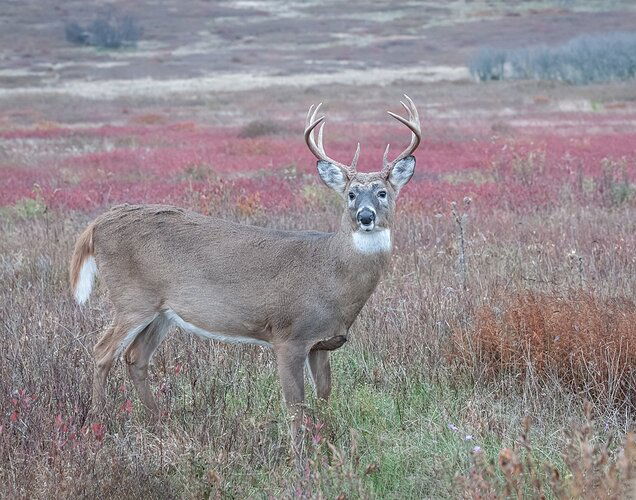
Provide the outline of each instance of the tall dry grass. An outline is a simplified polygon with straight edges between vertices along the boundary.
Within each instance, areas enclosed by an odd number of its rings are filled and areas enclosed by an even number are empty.
[[[159,348],[150,375],[166,415],[158,428],[149,425],[121,366],[115,367],[110,381],[108,419],[88,420],[93,343],[110,319],[110,306],[99,285],[87,308],[76,307],[67,286],[67,263],[73,240],[90,217],[62,212],[5,215],[0,223],[0,332],[0,483],[5,497],[49,498],[55,496],[146,498],[259,497],[441,497],[473,494],[459,478],[471,478],[478,453],[495,464],[502,449],[514,449],[525,416],[531,415],[534,423],[529,432],[539,482],[547,490],[551,479],[542,464],[548,464],[566,479],[575,474],[567,429],[586,425],[583,397],[592,397],[590,443],[611,441],[605,463],[590,465],[597,472],[619,463],[626,432],[635,428],[629,374],[631,355],[623,335],[631,335],[636,270],[631,251],[636,241],[633,212],[630,208],[598,209],[573,206],[521,214],[489,211],[483,214],[473,203],[463,219],[463,256],[452,211],[433,216],[405,211],[399,212],[392,268],[359,317],[347,346],[334,354],[334,397],[326,406],[309,399],[307,468],[299,475],[289,460],[287,423],[271,353],[259,348],[227,346],[203,341],[176,332]],[[318,200],[305,213],[250,213],[240,207],[215,209],[219,216],[281,228],[316,228],[316,221],[337,221],[337,208]],[[584,371],[605,357],[615,363],[612,384]],[[487,486],[500,495],[507,491],[505,472],[497,464]],[[569,348],[573,364],[562,363]]]
[[[610,451],[610,443],[600,443],[595,439],[591,414],[591,406],[588,402],[585,406],[585,422],[567,432],[567,445],[563,456],[568,468],[568,474],[564,476],[556,467],[538,460],[530,438],[531,418],[524,419],[521,432],[516,442],[510,447],[501,448],[496,459],[489,460],[480,452],[475,454],[474,462],[468,474],[460,478],[459,483],[463,489],[462,494],[469,498],[547,498],[552,497],[562,499],[583,498],[621,499],[633,496],[636,492],[635,474],[636,470],[636,436],[630,432],[626,437],[619,452]]]
[[[632,412],[636,407],[636,305],[633,300],[623,297],[599,297],[587,290],[575,290],[565,295],[527,291],[502,297],[498,305],[484,305],[477,309],[471,326],[465,331],[458,329],[454,335],[456,357],[488,380],[506,374],[525,381],[559,384],[600,404],[617,408],[623,412]]]

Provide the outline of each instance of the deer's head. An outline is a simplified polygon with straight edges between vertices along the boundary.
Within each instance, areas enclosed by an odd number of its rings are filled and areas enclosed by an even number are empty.
[[[323,143],[324,116],[316,118],[321,105],[310,107],[306,122],[305,139],[310,150],[318,159],[317,166],[319,174],[324,183],[338,193],[345,201],[352,230],[363,234],[389,229],[395,208],[395,202],[400,190],[412,177],[415,166],[415,158],[412,154],[420,144],[421,134],[419,116],[413,101],[405,95],[407,103],[401,102],[408,114],[408,119],[391,112],[387,112],[410,129],[412,133],[410,145],[392,161],[388,160],[389,145],[385,150],[382,169],[378,172],[366,173],[357,172],[356,167],[360,150],[359,143],[350,166],[340,163],[326,156]],[[317,143],[314,137],[314,129],[320,124]]]

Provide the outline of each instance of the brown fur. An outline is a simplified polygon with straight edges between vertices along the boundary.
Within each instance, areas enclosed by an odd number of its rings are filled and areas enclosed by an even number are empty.
[[[307,358],[319,397],[327,398],[331,390],[331,373],[327,351],[339,348],[346,340],[347,331],[377,284],[389,260],[389,253],[361,254],[353,249],[351,221],[345,213],[339,232],[333,233],[306,231],[280,231],[242,225],[163,205],[122,205],[114,208],[98,217],[80,236],[71,261],[71,283],[75,287],[84,259],[94,254],[101,281],[107,288],[115,311],[115,319],[94,347],[96,364],[93,385],[93,400],[96,408],[103,406],[107,376],[119,353],[124,352],[130,375],[143,403],[156,414],[158,408],[147,382],[149,361],[171,324],[164,311],[171,310],[186,322],[207,331],[269,342],[277,355],[279,375],[286,401],[292,406],[302,403],[304,396],[303,368]],[[301,418],[297,412],[294,428]],[[129,340],[137,327],[142,329]]]

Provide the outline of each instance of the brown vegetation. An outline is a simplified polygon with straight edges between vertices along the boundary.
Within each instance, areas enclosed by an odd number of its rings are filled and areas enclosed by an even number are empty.
[[[601,298],[591,292],[582,290],[562,295],[550,293],[526,291],[502,298],[498,305],[484,305],[476,311],[474,325],[467,331],[455,330],[455,354],[463,363],[471,365],[476,372],[490,379],[506,374],[522,379],[540,379],[546,383],[558,383],[603,405],[634,409],[636,404],[636,304],[632,300],[619,297]]]
[[[620,499],[633,496],[636,491],[634,480],[636,473],[636,436],[631,433],[626,436],[623,446],[618,452],[610,450],[610,443],[599,443],[594,440],[591,413],[591,405],[586,404],[586,422],[569,431],[564,459],[567,464],[570,474],[565,476],[555,467],[541,462],[537,458],[529,438],[531,418],[524,419],[521,435],[512,447],[505,447],[500,450],[496,462],[494,458],[488,461],[481,452],[475,453],[475,460],[468,475],[461,477],[459,483],[463,489],[464,497],[476,499],[495,498],[545,498],[552,497],[560,499],[583,498]],[[550,479],[542,481],[541,475]],[[503,482],[497,476],[503,476]]]
[[[120,363],[115,367],[109,389],[107,417],[100,421],[89,417],[93,343],[110,319],[110,307],[99,281],[86,311],[76,306],[68,289],[67,265],[73,242],[91,217],[80,213],[48,211],[28,216],[15,214],[2,219],[0,326],[4,340],[0,345],[0,479],[5,495],[40,498],[55,496],[186,497],[230,496],[383,497],[479,493],[474,474],[483,474],[487,490],[503,495],[511,486],[498,461],[525,464],[525,453],[517,439],[524,417],[531,415],[532,467],[543,491],[552,491],[551,478],[555,468],[568,492],[585,448],[572,447],[572,430],[588,425],[590,446],[600,446],[587,477],[603,478],[607,470],[621,470],[626,431],[633,430],[632,379],[634,302],[626,297],[634,287],[631,249],[635,240],[629,211],[569,207],[536,214],[481,213],[476,202],[437,217],[401,210],[395,231],[396,247],[391,269],[353,327],[346,345],[334,354],[334,397],[326,407],[309,400],[308,464],[299,479],[289,461],[287,424],[271,352],[259,348],[227,346],[173,332],[152,360],[151,377],[165,417],[157,428],[149,424]],[[305,212],[274,215],[257,223],[282,228],[317,227],[336,215],[335,208],[311,206]],[[239,206],[222,205],[219,215],[233,220],[256,222]],[[532,481],[525,465],[512,476],[528,492]],[[581,396],[591,399],[592,424],[587,424]],[[463,265],[462,246],[457,219],[463,224]],[[570,256],[575,247],[582,260]]]

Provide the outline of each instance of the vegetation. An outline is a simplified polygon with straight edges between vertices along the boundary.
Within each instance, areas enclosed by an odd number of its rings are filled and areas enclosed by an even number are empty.
[[[169,124],[93,127],[80,131],[62,127],[0,131],[0,140],[6,142],[8,151],[28,141],[36,144],[27,158],[16,152],[8,159],[34,163],[27,169],[9,164],[3,168],[4,181],[0,186],[0,205],[10,206],[32,197],[52,208],[84,211],[123,202],[149,202],[164,201],[191,205],[206,213],[213,213],[221,208],[221,199],[234,205],[239,199],[258,197],[263,207],[279,213],[307,206],[307,189],[320,188],[311,162],[307,161],[306,146],[283,129],[254,137],[245,137],[245,129],[208,128],[186,122]],[[514,137],[492,135],[469,128],[460,132],[476,136],[471,142],[442,139],[428,145],[425,175],[417,176],[401,197],[401,205],[422,213],[448,212],[451,201],[471,197],[481,211],[504,210],[520,211],[561,206],[565,199],[600,207],[632,206],[634,199],[633,165],[635,160],[636,133],[586,135],[576,130],[566,136],[531,130]],[[330,145],[335,155],[346,158],[351,155],[348,138]],[[382,158],[383,150],[381,141],[372,141],[365,150],[366,158]],[[347,137],[351,134],[345,127],[332,124],[333,137]],[[362,132],[372,137],[381,134],[382,127],[367,126]],[[69,146],[78,142],[86,144],[79,153]],[[61,144],[57,149],[47,150],[49,143]],[[38,143],[46,154],[42,159]],[[280,165],[272,165],[273,159],[279,159]]]
[[[265,120],[255,120],[248,123],[240,130],[239,137],[244,138],[251,138],[272,135],[279,134],[282,130],[280,124],[272,120],[267,119]]]
[[[86,26],[82,26],[76,22],[66,23],[65,30],[65,34],[67,41],[79,45],[88,45],[108,49],[115,49],[127,46],[134,46],[139,40],[142,34],[142,30],[135,17],[125,14],[121,14],[113,8],[108,8],[100,11],[92,22]]]
[[[636,115],[633,34],[635,2],[628,0],[391,3],[390,10],[378,2],[332,2],[326,10],[303,2],[196,2],[137,2],[138,19],[114,8],[59,3],[44,11],[32,2],[3,2],[3,17],[23,31],[3,30],[0,110],[0,498],[442,498],[636,498],[634,339],[636,305]],[[116,203],[166,202],[236,221],[270,227],[328,230],[338,223],[342,200],[317,180],[314,159],[302,141],[303,110],[324,99],[329,111],[326,142],[331,156],[348,161],[358,140],[362,143],[361,171],[378,169],[387,141],[394,155],[405,146],[409,135],[383,113],[404,90],[421,106],[424,135],[414,179],[399,196],[392,266],[351,330],[347,344],[333,355],[334,392],[328,404],[317,403],[308,384],[305,461],[297,468],[290,452],[288,426],[272,352],[253,346],[228,346],[172,331],[152,361],[150,382],[164,412],[159,424],[148,421],[121,362],[111,372],[106,415],[89,415],[93,344],[112,318],[100,279],[86,307],[77,307],[68,288],[68,259],[77,234],[99,213]],[[487,39],[507,50],[485,49],[470,62],[476,81],[515,80],[489,85],[467,82],[454,65],[473,41]],[[615,28],[617,33],[576,39],[560,45],[514,49],[537,33],[550,40]],[[65,41],[48,43],[52,30],[63,36],[58,17],[70,16]],[[140,51],[124,50],[146,37],[152,40]]]
[[[627,132],[613,134],[525,135],[469,141],[438,139],[426,145],[426,169],[404,190],[395,229],[395,252],[391,270],[353,327],[348,344],[334,354],[334,398],[326,405],[308,401],[306,465],[299,472],[290,459],[288,430],[272,353],[257,347],[225,346],[174,332],[162,346],[153,362],[152,379],[166,414],[158,427],[148,423],[121,364],[112,373],[107,418],[97,420],[89,416],[93,342],[110,320],[110,308],[100,285],[84,310],[74,305],[67,283],[67,263],[75,236],[95,213],[118,201],[168,201],[234,220],[280,228],[327,228],[338,218],[338,204],[317,182],[301,140],[285,136],[240,138],[238,129],[207,129],[185,124],[68,129],[60,128],[2,131],[9,155],[0,194],[0,282],[0,381],[0,481],[7,496],[239,497],[386,498],[528,496],[618,498],[626,492],[634,471],[634,417],[635,267],[632,250],[636,245],[633,189],[634,135]],[[333,155],[347,157],[349,136],[335,124]],[[368,147],[370,156],[382,157],[380,144]],[[473,127],[471,137],[484,137]],[[270,167],[273,157],[284,163]]]
[[[482,48],[468,64],[473,76],[480,81],[515,79],[555,80],[575,84],[587,84],[612,81],[630,80],[636,77],[636,33],[619,32],[615,33],[579,36],[560,46],[552,47],[543,45],[520,49],[499,49],[488,47]]]

